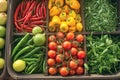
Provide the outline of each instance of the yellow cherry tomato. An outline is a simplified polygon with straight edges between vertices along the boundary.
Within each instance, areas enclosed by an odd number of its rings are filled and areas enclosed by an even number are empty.
[[[80,14],[77,14],[75,19],[77,23],[80,22],[81,22],[81,18]]]
[[[67,5],[66,4],[63,8],[63,11],[67,13],[68,14],[70,10],[70,7]]]
[[[68,26],[66,22],[64,20],[62,23],[61,21],[60,30],[60,31],[64,33],[68,31]]]
[[[66,21],[69,26],[74,26],[76,23],[75,19],[72,17],[68,17]]]
[[[76,26],[70,26],[69,28],[69,32],[76,32]]]
[[[58,6],[53,6],[50,10],[50,16],[52,16],[59,15],[61,11],[61,8],[57,7]]]
[[[69,11],[69,14],[67,14],[71,17],[75,18],[76,16],[76,14],[74,10]]]
[[[70,2],[70,7],[73,9],[80,9],[80,4],[78,0],[73,0],[71,1]]]
[[[61,21],[59,17],[57,16],[53,16],[52,18],[52,22],[54,26],[59,27],[61,23]]]
[[[64,0],[55,0],[55,5],[59,7],[62,7],[64,4]]]
[[[54,32],[56,30],[56,26],[54,26],[54,24],[51,20],[49,23],[48,29],[50,32]]]
[[[55,0],[49,0],[48,5],[48,9],[51,9],[55,3]]]
[[[65,2],[68,6],[69,5],[71,0],[65,0]]]
[[[59,16],[61,20],[66,20],[67,14],[65,12],[61,12]]]
[[[81,24],[80,22],[76,24],[76,28],[78,32],[80,32],[84,29],[83,28],[82,22]]]

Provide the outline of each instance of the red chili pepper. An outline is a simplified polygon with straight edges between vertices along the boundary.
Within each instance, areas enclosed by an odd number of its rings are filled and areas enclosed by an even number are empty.
[[[26,12],[31,12],[29,11],[33,10],[34,6],[35,8],[36,2],[37,1],[34,1],[29,8],[30,9]]]
[[[18,20],[17,19],[18,14],[20,9],[21,4],[19,4],[15,11],[14,16],[14,21]]]
[[[15,23],[15,27],[16,27],[18,31],[22,31],[23,29],[18,25],[16,21],[13,23]]]
[[[31,1],[27,1],[26,7],[24,13],[23,11],[23,16],[25,16],[28,11],[30,7],[31,6],[33,5],[29,2]]]
[[[31,16],[30,21],[37,21],[42,19],[44,17],[32,17]]]
[[[30,12],[25,16],[25,20],[24,20],[23,24],[27,24],[26,23],[30,18],[32,15],[32,11]]]
[[[46,19],[46,10],[45,1],[43,4],[43,7],[44,19]]]
[[[23,29],[33,30],[32,29],[29,25],[20,24],[21,27],[23,27]]]
[[[41,25],[45,24],[45,21],[41,21],[43,20],[39,21],[35,21],[30,23],[30,25]]]
[[[38,18],[40,15],[38,11],[39,11],[40,4],[39,2],[36,9],[36,14]]]

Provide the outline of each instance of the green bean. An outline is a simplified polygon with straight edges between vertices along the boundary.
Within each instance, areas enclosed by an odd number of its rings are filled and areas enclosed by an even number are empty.
[[[22,56],[22,58],[31,57],[31,56],[39,51],[40,51],[40,47],[36,47],[28,53],[26,55]]]
[[[26,54],[26,53],[30,51],[35,47],[31,45],[29,46],[27,46],[18,52],[14,57],[13,61],[16,61],[14,60],[18,59],[18,57],[24,53]]]
[[[30,37],[30,34],[28,32],[18,43],[14,48],[12,52],[12,57],[15,55],[18,50],[26,44]]]

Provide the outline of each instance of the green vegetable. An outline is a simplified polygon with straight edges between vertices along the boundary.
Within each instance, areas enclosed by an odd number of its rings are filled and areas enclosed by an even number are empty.
[[[118,72],[119,70],[120,64],[119,66],[120,60],[120,43],[119,41],[120,37],[116,37],[115,35],[115,37],[108,35],[94,36],[90,35],[92,36],[87,36],[87,58],[89,70],[88,69],[89,73],[102,74],[110,74]]]
[[[117,9],[117,5],[116,0],[115,1],[113,0],[86,0],[84,1],[85,7],[84,11],[85,13],[85,26],[87,31],[97,31],[95,32],[101,31],[101,32],[105,31],[109,32],[113,31],[117,31],[116,30],[118,23]]]
[[[30,57],[36,53],[36,52],[40,51],[40,47],[37,47],[35,48],[26,54],[27,55],[22,56],[22,58]]]
[[[45,34],[41,34],[40,33],[36,34],[33,38],[33,41],[36,46],[40,46],[45,44],[46,38],[45,39]]]
[[[34,49],[34,46],[30,45],[31,46],[27,46],[19,51],[14,57],[13,61],[17,60],[20,56],[26,54],[33,49]]]
[[[15,55],[18,50],[26,44],[30,37],[30,34],[28,32],[18,43],[14,48],[12,52],[12,57]]]

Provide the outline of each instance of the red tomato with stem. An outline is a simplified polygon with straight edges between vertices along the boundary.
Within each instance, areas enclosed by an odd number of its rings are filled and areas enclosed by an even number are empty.
[[[49,74],[51,75],[55,75],[57,73],[57,69],[54,67],[50,67],[48,70]]]
[[[57,44],[54,42],[50,42],[48,46],[50,50],[56,50],[57,48]]]
[[[55,63],[55,59],[50,58],[47,60],[47,64],[50,66],[54,66],[56,62]]]
[[[69,59],[70,57],[70,53],[66,51],[65,51],[64,55],[65,59]]]
[[[56,51],[52,50],[49,50],[48,53],[48,57],[51,58],[55,58],[56,54]]]
[[[83,42],[84,38],[85,37],[81,34],[79,34],[76,36],[76,40],[79,42]]]
[[[57,54],[56,57],[56,62],[59,63],[63,62],[64,58],[64,55],[62,54]]]
[[[69,40],[73,40],[75,35],[73,34],[75,33],[70,32],[66,34],[66,39]]]
[[[82,59],[80,59],[76,60],[78,61],[78,65],[81,66],[85,65],[84,64],[84,60]]]
[[[77,56],[79,59],[82,59],[86,57],[86,55],[85,51],[78,51]]]
[[[70,49],[70,52],[72,56],[73,56],[77,55],[77,51],[78,52],[76,48],[75,49],[74,47]]]
[[[64,38],[64,34],[62,32],[58,32],[56,35],[56,38],[59,39],[63,39]]]
[[[69,73],[69,69],[66,67],[61,67],[59,71],[60,75],[65,76],[67,76]]]
[[[72,69],[76,69],[78,66],[78,65],[77,61],[73,60],[72,59],[69,63],[69,67]]]
[[[76,72],[74,71],[76,70],[70,69],[69,74],[71,75],[75,75]]]
[[[79,66],[76,70],[76,74],[80,75],[84,73],[84,68]]]
[[[79,42],[77,41],[72,41],[72,47],[77,48],[78,48],[79,44]]]
[[[63,42],[63,45],[62,45],[65,50],[69,50],[71,47],[71,43],[68,41]]]
[[[49,42],[56,41],[56,39],[55,35],[50,35],[48,38],[48,40]]]
[[[62,53],[64,49],[63,49],[62,45],[58,45],[57,48],[57,52]]]

